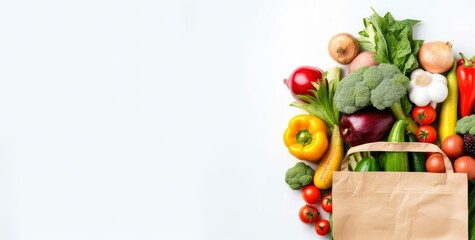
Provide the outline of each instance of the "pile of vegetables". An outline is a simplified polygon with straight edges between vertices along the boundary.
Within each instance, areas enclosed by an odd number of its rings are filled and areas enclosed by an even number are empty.
[[[467,174],[467,181],[475,181],[475,58],[467,59],[462,52],[455,56],[452,50],[452,43],[445,41],[426,42],[413,39],[413,27],[421,21],[412,19],[397,20],[388,12],[383,17],[373,10],[373,15],[363,19],[364,28],[355,35],[348,33],[337,33],[329,40],[328,53],[340,66],[323,69],[315,66],[301,66],[296,68],[284,82],[295,100],[289,105],[298,108],[304,112],[291,119],[283,137],[285,145],[298,162],[286,171],[285,181],[293,191],[301,191],[305,204],[299,211],[300,220],[307,224],[315,224],[315,231],[320,235],[331,234],[332,215],[331,190],[333,171],[339,171],[347,149],[361,144],[379,141],[394,142],[424,142],[437,144],[452,161],[455,172]],[[400,152],[352,153],[349,162],[349,170],[361,172],[382,171],[402,171],[445,173],[445,168],[442,153]],[[475,190],[472,190],[469,199],[470,239],[475,240]],[[330,213],[328,220],[321,218],[319,208]]]

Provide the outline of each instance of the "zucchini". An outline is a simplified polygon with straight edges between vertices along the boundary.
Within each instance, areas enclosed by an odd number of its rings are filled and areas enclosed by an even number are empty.
[[[421,152],[410,152],[408,153],[409,161],[409,167],[410,171],[417,172],[426,172],[426,158],[425,153]],[[415,134],[409,131],[406,135],[406,141],[409,142],[418,142],[418,141]]]

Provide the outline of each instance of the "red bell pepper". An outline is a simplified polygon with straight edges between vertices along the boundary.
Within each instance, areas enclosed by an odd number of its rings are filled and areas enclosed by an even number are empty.
[[[459,91],[459,108],[461,117],[464,117],[470,115],[474,109],[475,101],[475,63],[468,59],[461,53],[460,54],[463,60],[463,64],[457,67],[457,72],[456,70],[457,75]]]

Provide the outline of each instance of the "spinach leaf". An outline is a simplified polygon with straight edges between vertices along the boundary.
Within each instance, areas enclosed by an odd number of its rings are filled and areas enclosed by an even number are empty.
[[[419,20],[409,19],[399,20],[401,21],[395,20],[391,13],[387,12],[382,18],[373,8],[373,14],[369,17],[363,19],[365,29],[359,32],[360,37],[357,38],[361,47],[367,51],[372,51],[376,52],[375,60],[379,63],[388,63],[396,65],[400,69],[402,73],[406,74],[415,69],[419,66],[417,59],[417,54],[424,40],[413,40],[413,27],[420,22]]]

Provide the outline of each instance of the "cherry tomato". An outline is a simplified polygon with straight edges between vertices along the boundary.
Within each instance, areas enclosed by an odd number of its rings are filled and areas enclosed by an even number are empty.
[[[418,138],[419,142],[423,142],[432,143],[436,140],[437,135],[435,130],[432,126],[428,125],[424,125],[419,127],[416,132],[416,137]]]
[[[332,198],[331,193],[328,193],[324,195],[321,202],[322,209],[327,212],[330,213],[332,212]]]
[[[412,114],[413,119],[420,125],[429,125],[433,123],[435,121],[436,117],[436,112],[434,108],[431,106],[429,105],[421,107],[419,106],[414,107]]]
[[[442,154],[438,153],[433,153],[435,154],[430,155],[426,161],[426,168],[428,172],[437,173],[445,173],[445,165],[444,160]]]
[[[320,214],[316,206],[308,204],[302,206],[299,212],[299,217],[302,222],[308,224],[313,223],[319,220],[320,218]]]
[[[316,186],[312,185],[307,185],[309,186],[305,186],[302,191],[302,196],[305,202],[309,204],[315,204],[319,202],[321,198],[321,191]]]
[[[330,229],[330,225],[328,220],[324,219],[320,219],[316,224],[315,226],[315,230],[318,235],[323,236],[327,235],[329,233]]]

